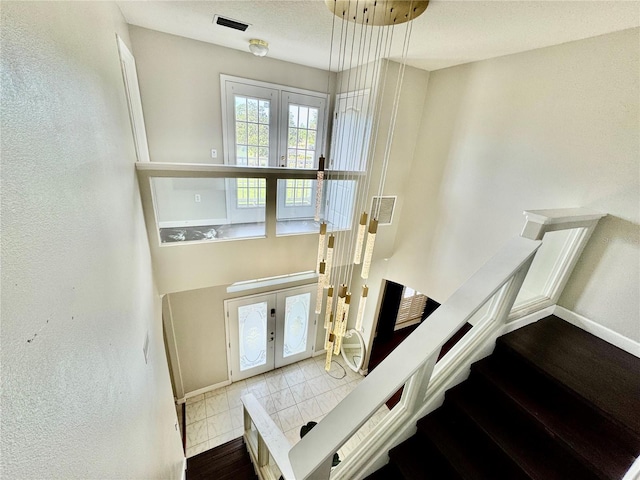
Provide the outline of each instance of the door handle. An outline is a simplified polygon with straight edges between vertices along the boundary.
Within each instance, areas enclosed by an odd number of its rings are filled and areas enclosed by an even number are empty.
[[[270,337],[269,341],[271,342],[274,341],[274,332],[270,332]]]

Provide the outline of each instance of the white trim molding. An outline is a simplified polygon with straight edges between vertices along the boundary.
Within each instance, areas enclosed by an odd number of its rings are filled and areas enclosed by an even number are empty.
[[[553,314],[577,327],[582,329],[603,340],[635,356],[640,358],[640,343],[639,343],[587,318],[560,306],[556,305]]]
[[[185,403],[187,399],[218,389],[231,384],[232,383],[229,379],[197,390],[191,392],[185,393],[183,398],[177,400],[177,403],[180,404]]]

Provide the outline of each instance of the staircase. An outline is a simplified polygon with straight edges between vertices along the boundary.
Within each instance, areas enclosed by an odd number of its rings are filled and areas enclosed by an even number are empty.
[[[562,480],[621,479],[640,453],[640,359],[623,351],[556,317],[552,316],[499,338],[492,355],[474,364],[466,381],[448,391],[442,406],[418,422],[416,434],[390,451],[388,464],[367,478],[371,480],[414,479],[523,479]]]
[[[238,438],[217,447],[194,456],[187,460],[187,480],[257,480],[258,478],[256,474],[248,452],[244,443],[243,438]]]

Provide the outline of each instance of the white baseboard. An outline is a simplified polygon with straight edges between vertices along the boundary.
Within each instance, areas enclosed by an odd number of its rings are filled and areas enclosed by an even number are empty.
[[[503,334],[506,334],[528,325],[536,322],[541,319],[554,314],[554,310],[555,306],[550,306],[508,322],[504,327]]]
[[[640,357],[640,343],[626,337],[606,327],[584,317],[565,308],[556,305],[553,314],[577,327],[582,329],[607,342],[637,357]]]
[[[187,457],[184,457],[183,460],[183,465],[181,477],[181,480],[186,480],[187,462]]]
[[[322,355],[326,355],[326,349],[324,349],[313,353],[312,357],[317,357]]]
[[[186,393],[183,398],[177,400],[177,403],[180,404],[185,403],[187,399],[218,389],[231,384],[232,382],[228,380],[225,381],[194,391]]]

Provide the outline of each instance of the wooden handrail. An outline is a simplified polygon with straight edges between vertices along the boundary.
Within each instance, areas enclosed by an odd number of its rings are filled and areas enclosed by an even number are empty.
[[[289,459],[297,480],[312,478],[328,478],[328,472],[317,472],[350,437],[377,411],[379,407],[419,369],[436,355],[444,343],[494,295],[524,267],[528,265],[542,242],[516,237],[508,242],[506,246],[463,285],[430,317],[430,321],[422,324],[346,397],[312,430],[289,451]]]

